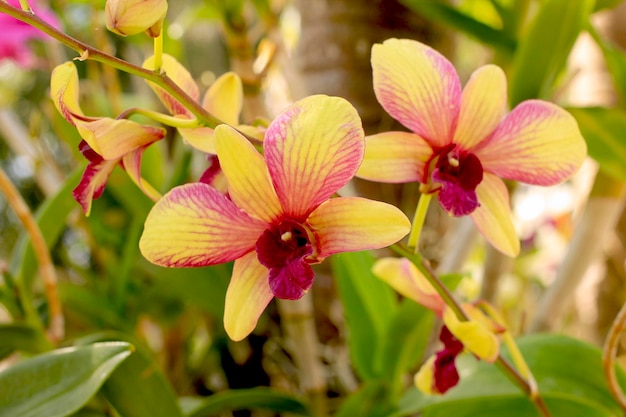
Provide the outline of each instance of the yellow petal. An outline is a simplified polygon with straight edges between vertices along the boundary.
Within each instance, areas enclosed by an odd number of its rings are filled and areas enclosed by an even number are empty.
[[[276,219],[283,213],[275,191],[272,185],[264,159],[249,141],[228,125],[219,125],[215,131],[215,138],[217,153],[222,169],[228,180],[229,186],[229,194],[234,202],[247,213],[265,221],[270,222]]]
[[[256,252],[252,252],[235,261],[231,280],[226,294],[224,318],[224,327],[231,340],[238,341],[249,335],[256,326],[260,316],[273,297],[269,284],[268,277],[269,273],[268,269],[259,263]]]
[[[193,99],[197,101],[199,98],[199,91],[196,83],[187,69],[172,56],[167,54],[163,54],[162,59],[162,69],[168,76],[177,85],[187,94]],[[192,114],[181,104],[168,93],[164,90],[153,83],[148,82],[148,84],[171,114],[175,116],[182,115],[191,118]],[[154,70],[154,55],[144,61],[143,68]]]
[[[482,181],[478,186],[476,190],[477,195],[480,206],[475,210],[470,215],[479,230],[494,247],[506,255],[513,257],[519,253],[520,245],[518,237],[511,219],[511,215],[508,192],[503,182],[495,175],[485,172]]]
[[[55,106],[61,115],[68,121],[73,124],[75,116],[84,116],[79,104],[79,81],[76,67],[73,62],[69,61],[55,67],[51,75],[51,89],[50,96]]]
[[[206,92],[202,105],[207,111],[222,121],[232,126],[236,126],[239,122],[239,118],[243,105],[243,86],[240,78],[235,72],[227,72],[217,79]]]
[[[466,349],[478,357],[488,362],[494,362],[498,356],[499,352],[499,341],[492,331],[484,323],[484,319],[470,319],[470,321],[460,321],[452,310],[448,306],[444,311],[443,320],[450,331],[457,339],[461,341]],[[473,316],[476,317],[477,312],[473,311]],[[463,307],[467,310],[467,305]]]
[[[375,263],[372,270],[377,277],[384,281],[402,295],[409,298],[441,315],[445,307],[445,303],[435,289],[414,265],[407,258],[382,258]]]
[[[436,356],[432,355],[422,366],[414,377],[414,383],[417,389],[424,393],[429,394],[437,394],[439,392],[433,391],[434,381],[434,367]]]

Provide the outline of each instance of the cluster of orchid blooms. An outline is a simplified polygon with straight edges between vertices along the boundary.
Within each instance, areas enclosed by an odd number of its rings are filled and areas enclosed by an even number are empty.
[[[452,216],[470,216],[487,241],[506,255],[516,256],[520,247],[512,221],[505,179],[540,185],[553,185],[568,179],[582,165],[587,149],[574,119],[560,107],[542,100],[523,101],[507,114],[507,89],[504,71],[491,64],[477,69],[463,88],[454,66],[433,48],[413,40],[391,39],[373,46],[371,59],[376,97],[386,111],[409,130],[365,136],[358,113],[349,102],[341,98],[318,95],[299,100],[281,111],[273,121],[261,127],[238,124],[244,94],[239,77],[230,72],[217,79],[201,100],[198,87],[185,67],[169,55],[155,55],[144,62],[144,68],[164,71],[186,94],[224,123],[210,128],[197,121],[191,112],[164,89],[150,85],[171,116],[136,110],[162,123],[175,126],[186,143],[211,156],[213,164],[199,182],[177,186],[162,196],[140,176],[142,151],[165,136],[164,128],[140,124],[125,117],[115,118],[86,116],[79,105],[79,79],[72,61],[58,66],[51,75],[51,97],[62,116],[77,128],[83,140],[80,147],[89,163],[74,195],[88,216],[93,199],[99,198],[112,170],[120,164],[143,192],[157,202],[147,217],[139,248],[144,257],[155,264],[170,267],[199,267],[235,261],[226,297],[224,326],[232,340],[241,340],[254,330],[259,317],[273,297],[298,300],[310,289],[314,279],[313,265],[338,252],[374,249],[391,246],[421,227],[419,219],[411,223],[402,211],[391,205],[358,197],[336,197],[338,191],[354,177],[386,183],[420,182],[421,204],[436,195],[442,208]],[[443,321],[440,339],[445,347],[428,360],[416,376],[416,385],[425,392],[443,393],[459,382],[454,360],[464,349],[484,360],[493,362],[499,355],[499,336],[507,330],[473,304],[462,305],[468,320],[461,320],[414,264],[404,258],[387,258],[377,261],[373,272],[397,291],[434,311]],[[137,1],[107,0],[107,26],[116,33],[127,35],[146,31],[151,37],[159,38],[167,7],[166,0]],[[225,177],[227,187],[218,186],[217,176]]]

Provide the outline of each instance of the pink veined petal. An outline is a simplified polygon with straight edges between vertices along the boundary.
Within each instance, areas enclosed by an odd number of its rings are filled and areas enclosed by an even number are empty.
[[[141,160],[143,153],[147,146],[145,146],[130,152],[123,156],[122,160],[122,164],[131,179],[142,191],[147,196],[155,202],[161,198],[161,194],[149,183],[141,176]]]
[[[212,265],[232,261],[253,250],[257,239],[268,225],[244,213],[226,197],[208,185],[201,183],[191,183],[174,188],[160,199],[151,210],[146,220],[139,246],[143,256],[151,262],[159,265],[171,267],[191,267]]]
[[[214,129],[207,127],[201,127],[197,128],[178,128],[178,131],[186,143],[195,148],[203,152],[210,154],[216,154]]]
[[[238,124],[239,120],[239,115],[243,107],[243,101],[244,97],[242,81],[236,73],[232,72],[227,72],[218,78],[207,91],[204,97],[202,106],[210,113],[227,124],[234,126]]]
[[[234,203],[240,207],[249,214],[269,222],[278,218],[282,211],[278,198],[272,184],[263,158],[249,141],[231,127],[227,125],[219,125],[215,131],[216,147],[220,164],[229,184],[229,193]]]
[[[105,159],[117,159],[130,152],[141,147],[144,147],[161,139],[165,136],[166,131],[162,128],[144,125],[125,119],[97,118],[97,119],[86,121],[75,119],[75,125],[82,138],[90,145],[93,150],[99,154]]]
[[[411,299],[427,308],[435,312],[438,316],[442,315],[446,305],[442,298],[435,289],[411,262],[405,258],[382,258],[374,264],[372,271],[376,276],[385,282],[402,295]]]
[[[225,329],[230,338],[235,341],[239,341],[249,335],[256,326],[260,316],[274,296],[270,290],[268,279],[269,270],[261,265],[256,256],[256,252],[252,252],[235,261],[231,280],[226,294],[224,318]]]
[[[314,234],[317,242],[313,244],[320,250],[317,256],[320,260],[334,253],[382,248],[395,243],[407,235],[410,229],[410,221],[400,210],[389,204],[357,197],[342,197],[328,200],[311,213],[307,220],[307,224]]]
[[[355,175],[366,180],[389,183],[401,183],[422,181],[424,166],[433,153],[429,144],[420,137],[415,134],[404,132],[386,132],[365,137],[366,144],[363,162]]]
[[[459,145],[466,150],[470,150],[488,137],[502,121],[505,115],[507,107],[506,77],[501,69],[494,65],[485,65],[474,72],[463,90],[459,117],[453,142]]]
[[[500,178],[492,174],[485,172],[483,180],[478,186],[476,190],[480,206],[470,215],[478,229],[495,248],[506,255],[513,257],[519,253],[520,247],[519,240],[511,219],[511,215],[508,192],[505,185]]]
[[[171,79],[186,93],[192,98],[197,101],[200,95],[197,85],[188,70],[172,56],[167,54],[163,54],[162,68]],[[148,82],[148,84],[171,114],[175,116],[182,115],[192,119],[192,114],[180,103],[172,96],[164,90],[153,83]],[[150,56],[143,64],[143,68],[151,70],[154,68],[154,56]]]
[[[304,219],[309,213],[343,186],[353,177],[362,161],[364,152],[364,135],[359,115],[349,102],[341,98],[319,95],[308,97],[295,103],[283,111],[271,124],[267,130],[264,142],[265,156],[270,174],[285,214],[295,219]]]
[[[570,177],[581,165],[587,154],[586,144],[573,117],[566,111],[554,104],[540,100],[529,100],[517,105],[489,139],[476,150],[476,154],[482,162],[484,169],[501,177],[537,185],[554,185]]]
[[[99,198],[102,194],[109,177],[115,167],[119,162],[119,160],[105,160],[102,159],[94,161],[90,161],[85,170],[79,183],[72,193],[73,197],[81,206],[85,215],[89,217],[93,200]]]
[[[314,279],[314,272],[311,266],[301,259],[289,260],[284,266],[271,268],[268,279],[271,291],[277,298],[292,300],[296,300],[302,298],[312,286]]]
[[[405,126],[429,142],[432,146],[441,147],[451,142],[461,100],[461,84],[457,73],[453,66],[443,55],[431,48],[417,41],[402,39],[389,39],[381,44],[375,44],[372,49],[372,61],[375,94],[378,100],[389,114]]]

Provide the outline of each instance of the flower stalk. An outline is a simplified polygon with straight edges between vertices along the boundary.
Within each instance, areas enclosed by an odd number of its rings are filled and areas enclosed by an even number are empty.
[[[624,304],[613,322],[605,341],[603,348],[602,362],[605,375],[610,392],[625,412],[626,410],[626,397],[619,384],[616,374],[616,364],[615,360],[620,341],[620,337],[626,328],[626,304]]]
[[[171,126],[177,128],[196,128],[201,126],[201,123],[196,119],[186,119],[168,115],[147,109],[137,108],[131,108],[126,110],[118,116],[118,119],[126,119],[135,114],[143,115],[153,120],[168,126]]]
[[[408,246],[414,248],[414,253],[418,253],[419,249],[419,241],[421,233],[428,209],[430,201],[432,200],[432,194],[428,193],[421,193],[416,210],[412,224],[412,229],[408,241]]]

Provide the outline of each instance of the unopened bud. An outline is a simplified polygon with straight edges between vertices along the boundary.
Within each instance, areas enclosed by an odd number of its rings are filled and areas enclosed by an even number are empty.
[[[111,31],[120,35],[124,36],[136,34],[145,31],[150,37],[156,37],[160,35],[163,23],[168,7],[166,0],[107,0],[106,5],[106,27]]]

